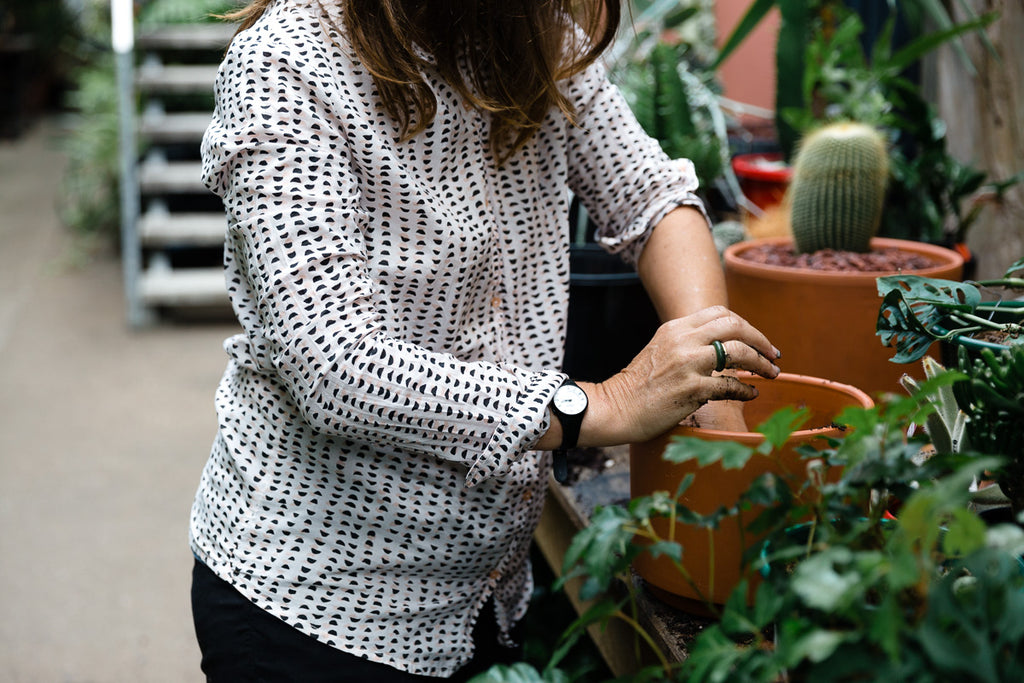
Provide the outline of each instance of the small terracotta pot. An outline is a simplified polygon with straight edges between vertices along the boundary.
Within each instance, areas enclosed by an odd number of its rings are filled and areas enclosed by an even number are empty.
[[[783,373],[773,381],[745,374],[742,380],[759,388],[759,397],[744,406],[744,415],[748,425],[754,429],[771,415],[786,406],[806,407],[812,411],[807,425],[813,427],[795,432],[782,450],[770,456],[754,455],[743,470],[725,470],[717,464],[701,468],[694,462],[675,464],[664,461],[662,455],[673,436],[694,436],[711,441],[734,441],[756,448],[765,438],[759,433],[722,431],[681,426],[649,442],[632,445],[630,451],[631,497],[645,496],[660,490],[675,491],[683,477],[692,473],[696,478],[681,500],[682,505],[700,514],[709,514],[720,507],[733,504],[758,476],[768,472],[804,478],[807,464],[794,449],[798,445],[819,443],[822,436],[838,437],[843,430],[833,425],[834,419],[844,408],[856,406],[870,407],[874,404],[869,396],[855,387],[817,378]],[[760,542],[760,538],[747,532],[741,533],[741,523],[735,518],[728,518],[714,531],[683,524],[676,524],[675,539],[683,545],[683,563],[697,589],[690,585],[668,559],[643,556],[634,562],[634,567],[655,594],[676,607],[693,613],[707,614],[706,601],[722,605],[744,575],[756,583],[759,577],[741,572],[743,550]],[[669,520],[656,520],[655,529],[663,538],[669,534]],[[743,525],[749,524],[760,511],[752,510],[745,513]]]
[[[876,278],[894,273],[828,272],[762,264],[742,258],[743,251],[765,243],[784,244],[792,241],[784,237],[745,241],[728,247],[724,255],[724,267],[730,308],[764,333],[783,354],[779,365],[787,372],[825,378],[853,385],[872,394],[880,392],[902,392],[898,381],[903,374],[915,374],[920,368],[889,362],[894,350],[883,346],[875,334],[881,301],[877,293]],[[913,272],[924,277],[960,280],[964,258],[954,250],[916,241],[876,238],[871,241],[872,248],[899,248],[928,257],[939,265]]]

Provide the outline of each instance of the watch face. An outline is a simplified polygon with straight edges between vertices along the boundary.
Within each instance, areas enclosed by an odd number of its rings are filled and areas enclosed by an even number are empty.
[[[564,385],[557,390],[554,397],[553,404],[559,411],[567,415],[576,415],[581,413],[586,409],[588,402],[587,395],[580,387],[573,385]]]

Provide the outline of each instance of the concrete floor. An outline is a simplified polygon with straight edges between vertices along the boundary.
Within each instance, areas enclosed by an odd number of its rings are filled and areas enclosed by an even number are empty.
[[[187,601],[191,558],[187,545],[187,522],[191,500],[216,427],[212,395],[226,361],[220,342],[236,329],[229,321],[188,325],[167,323],[142,331],[130,331],[125,322],[119,259],[109,251],[90,250],[58,223],[54,206],[64,165],[54,123],[41,123],[17,141],[0,140],[0,681],[7,683],[186,683],[202,680]]]

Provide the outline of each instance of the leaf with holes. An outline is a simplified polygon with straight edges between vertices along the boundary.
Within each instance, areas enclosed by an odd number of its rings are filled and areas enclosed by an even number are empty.
[[[876,325],[876,331],[883,345],[896,348],[896,353],[891,360],[897,363],[910,363],[918,360],[926,354],[932,342],[942,334],[936,329],[952,313],[973,311],[981,301],[980,291],[972,285],[952,281],[916,276],[898,275],[877,278],[878,293],[883,299]]]

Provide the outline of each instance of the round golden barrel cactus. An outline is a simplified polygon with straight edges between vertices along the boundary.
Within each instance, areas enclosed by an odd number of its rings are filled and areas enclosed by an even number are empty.
[[[880,223],[889,172],[889,159],[885,142],[880,132],[868,125],[851,122],[841,122],[824,126],[810,134],[802,141],[795,162],[789,194],[790,217],[796,251],[806,253],[828,248],[860,252],[867,252]]]

